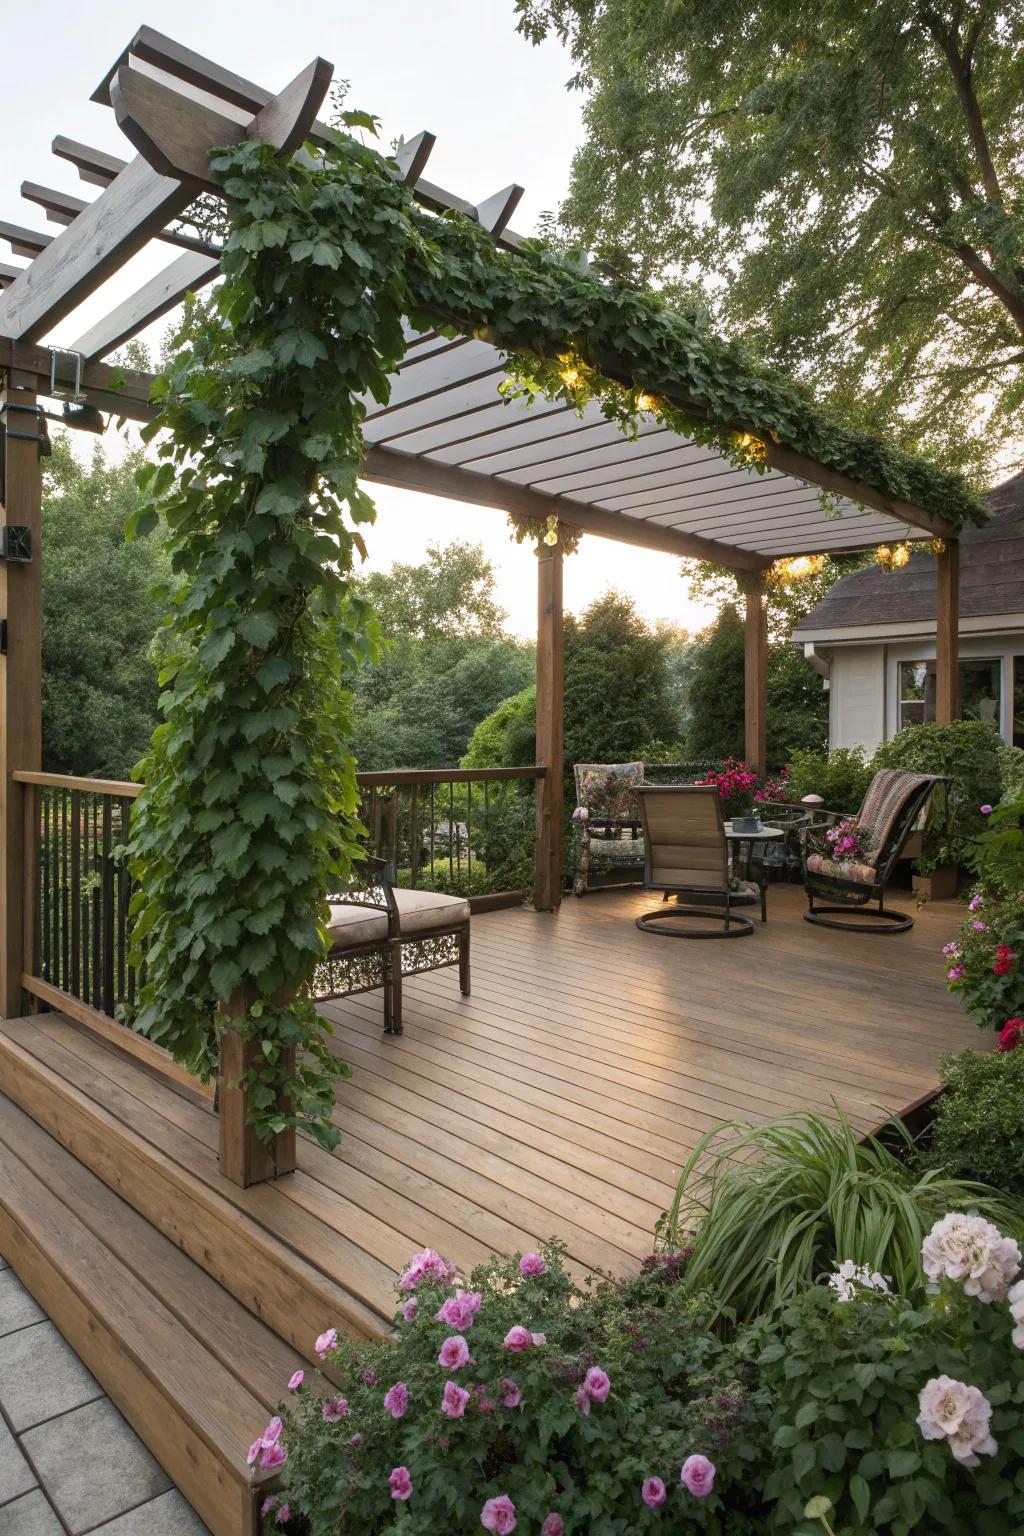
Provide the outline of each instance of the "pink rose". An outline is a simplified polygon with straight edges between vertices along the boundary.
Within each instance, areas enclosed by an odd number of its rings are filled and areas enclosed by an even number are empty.
[[[667,1495],[665,1485],[661,1478],[653,1476],[644,1480],[641,1492],[643,1502],[651,1509],[658,1508],[666,1502]]]
[[[504,1407],[512,1409],[518,1407],[522,1401],[521,1392],[515,1381],[509,1378],[502,1378],[500,1385],[502,1390],[502,1403]]]
[[[262,1435],[251,1444],[248,1450],[246,1459],[248,1465],[252,1466],[258,1458],[263,1448],[262,1441]]]
[[[288,1453],[286,1449],[279,1441],[262,1450],[260,1461],[261,1468],[268,1470],[274,1470],[283,1465],[288,1460]]]
[[[600,1368],[595,1366],[589,1369],[586,1375],[584,1384],[588,1395],[591,1400],[598,1403],[603,1403],[607,1400],[610,1390],[610,1380],[607,1374]]]
[[[283,1525],[287,1523],[291,1517],[290,1505],[285,1501],[279,1508],[275,1517],[276,1523]]]
[[[261,1443],[264,1448],[268,1448],[279,1440],[281,1435],[283,1426],[280,1417],[274,1416],[268,1423],[261,1438]]]
[[[550,1512],[544,1521],[541,1530],[541,1536],[563,1536],[564,1530],[564,1520],[557,1512]]]
[[[413,1490],[412,1480],[408,1468],[400,1466],[392,1470],[389,1479],[392,1499],[403,1501],[408,1500]]]
[[[547,1341],[545,1333],[535,1332],[531,1334],[532,1345],[539,1348],[545,1346]]]
[[[514,1325],[506,1335],[503,1342],[504,1347],[514,1352],[521,1352],[533,1347],[533,1337],[529,1330],[522,1326]]]
[[[576,1398],[577,1406],[579,1410],[584,1416],[589,1416],[591,1409],[591,1400],[586,1388],[582,1383],[577,1389]]]
[[[455,1269],[443,1259],[437,1251],[429,1247],[413,1255],[399,1283],[401,1290],[415,1290],[422,1280],[429,1279],[444,1285],[449,1284],[454,1277]]]
[[[980,813],[986,817],[992,814],[993,809],[992,805],[987,803],[980,806]]]
[[[510,1533],[516,1529],[515,1507],[508,1495],[503,1494],[486,1501],[481,1512],[480,1523],[488,1531],[499,1533]]]
[[[469,1292],[459,1289],[454,1297],[446,1299],[435,1318],[460,1332],[465,1332],[471,1327],[476,1314],[479,1310],[482,1298],[479,1293]]]
[[[304,1371],[300,1369],[295,1372],[290,1378],[287,1385],[289,1391],[295,1391],[302,1385],[304,1378]]]
[[[545,1272],[546,1266],[542,1257],[535,1253],[526,1253],[519,1261],[519,1272],[525,1278],[539,1275]]]
[[[445,1385],[442,1398],[442,1412],[451,1419],[463,1417],[470,1397],[469,1392],[450,1379]]]
[[[363,1437],[362,1432],[355,1432],[350,1438],[347,1445],[352,1449],[356,1449],[362,1443]]]
[[[322,1419],[329,1423],[336,1423],[348,1415],[349,1409],[347,1401],[344,1397],[326,1398],[322,1404],[321,1411]]]
[[[714,1464],[707,1458],[699,1453],[688,1457],[681,1467],[680,1480],[691,1494],[699,1498],[705,1497],[712,1491],[716,1470]]]
[[[406,1323],[411,1323],[415,1320],[418,1310],[418,1300],[414,1297],[410,1297],[404,1304],[402,1310],[403,1318]]]
[[[409,1401],[407,1388],[403,1382],[397,1382],[389,1388],[384,1397],[384,1406],[394,1419],[399,1419],[406,1413]]]
[[[336,1328],[330,1328],[320,1335],[315,1341],[315,1351],[319,1358],[323,1359],[337,1344],[337,1332]]]
[[[447,1338],[442,1345],[438,1357],[438,1363],[446,1369],[451,1370],[459,1369],[467,1364],[470,1358],[470,1352],[465,1338],[460,1335],[452,1335]]]

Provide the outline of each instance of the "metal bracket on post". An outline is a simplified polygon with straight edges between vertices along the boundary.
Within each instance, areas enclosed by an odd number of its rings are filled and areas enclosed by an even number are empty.
[[[8,524],[0,527],[0,559],[13,563],[30,564],[32,557],[32,545],[31,530],[28,526]]]
[[[81,353],[54,347],[48,348],[50,360],[50,374],[49,395],[53,398],[70,399],[77,403],[83,401],[82,382],[82,375],[84,359]],[[58,359],[71,359],[73,363],[74,376],[72,384],[58,380]]]
[[[23,404],[9,399],[0,408],[0,414],[7,418],[14,414],[21,413],[32,417],[39,431],[25,431],[11,426],[8,418],[4,422],[4,433],[7,438],[36,442],[39,446],[39,457],[49,457],[52,452],[52,446],[46,427],[45,413],[41,406]]]

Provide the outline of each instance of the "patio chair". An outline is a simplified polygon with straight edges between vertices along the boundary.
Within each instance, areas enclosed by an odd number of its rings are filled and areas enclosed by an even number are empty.
[[[721,899],[717,905],[670,905],[636,918],[636,927],[651,933],[688,938],[729,938],[749,935],[754,929],[750,919],[730,911],[730,855],[723,822],[720,797],[717,785],[656,786],[644,785],[635,790],[641,815],[646,851],[644,874],[644,888],[669,894],[697,895]],[[699,919],[708,926],[679,925],[678,918]]]
[[[909,930],[914,924],[911,915],[884,907],[884,895],[897,863],[912,832],[928,818],[937,787],[951,783],[947,777],[914,773],[905,770],[881,769],[873,776],[856,820],[865,841],[860,862],[838,860],[831,856],[824,825],[809,828],[805,834],[804,882],[809,904],[804,920],[823,927],[869,933],[897,933]],[[850,921],[851,913],[865,909],[874,900],[878,907],[861,919]],[[829,904],[815,906],[816,898]]]
[[[470,907],[467,899],[433,891],[395,886],[395,801],[384,805],[371,845],[382,847],[382,827],[389,854],[369,853],[361,864],[350,889],[329,896],[330,916],[328,931],[331,947],[327,957],[318,965],[311,991],[317,1002],[379,988],[383,989],[385,1033],[401,1035],[403,977],[457,964],[461,994],[470,994]]]
[[[578,897],[596,886],[636,882],[642,877],[644,865],[644,845],[641,837],[635,791],[644,778],[644,765],[642,761],[610,764],[586,763],[573,764],[578,806],[573,819],[576,835],[576,854],[572,889]]]

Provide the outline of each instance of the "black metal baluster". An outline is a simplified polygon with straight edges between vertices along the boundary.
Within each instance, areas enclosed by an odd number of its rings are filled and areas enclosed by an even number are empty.
[[[82,898],[81,877],[81,843],[82,799],[80,790],[71,790],[71,815],[74,832],[71,845],[71,885],[70,990],[74,996],[81,997],[81,902]]]
[[[43,933],[42,964],[40,968],[40,975],[47,980],[53,981],[52,927],[51,920],[51,874],[50,869],[51,847],[51,792],[44,787],[41,791],[42,802],[43,845],[40,855],[43,885],[43,904],[42,923]]]
[[[102,1005],[102,871],[99,817],[99,799],[93,796],[90,834],[93,862],[91,889],[93,930],[92,935],[92,1005],[99,1011]]]
[[[117,864],[117,963],[116,1001],[123,1003],[126,998],[127,969],[129,877],[126,858],[122,857]],[[123,797],[119,802],[119,823],[120,843],[122,847],[128,843],[132,800]]]
[[[472,805],[473,783],[470,779],[466,785],[466,816],[467,838],[467,895],[472,894]]]
[[[418,834],[417,812],[418,804],[417,788],[415,784],[411,787],[410,810],[410,884],[414,889],[418,884],[420,840]]]
[[[70,827],[70,808],[68,791],[61,789],[61,968],[61,979],[60,983],[65,991],[69,990],[70,970],[69,931],[69,907],[68,842]]]
[[[102,883],[102,943],[103,1011],[112,1018],[114,1013],[114,970],[115,966],[114,897],[114,874],[112,824],[112,800],[110,795],[104,795],[102,802],[103,872]]]

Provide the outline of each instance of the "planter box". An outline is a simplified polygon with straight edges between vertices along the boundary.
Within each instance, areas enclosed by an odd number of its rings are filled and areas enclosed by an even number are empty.
[[[912,875],[912,891],[928,900],[942,900],[951,899],[956,896],[959,886],[960,870],[954,866],[941,866],[928,876]]]

